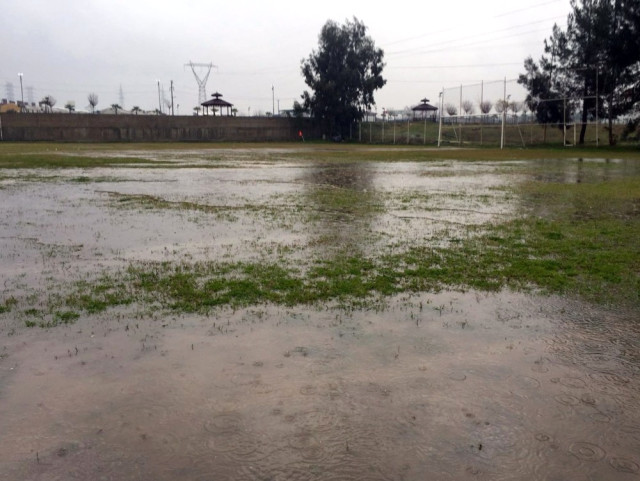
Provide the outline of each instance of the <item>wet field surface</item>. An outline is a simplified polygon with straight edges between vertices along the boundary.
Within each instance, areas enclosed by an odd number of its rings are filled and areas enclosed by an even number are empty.
[[[510,187],[529,175],[553,182],[590,182],[637,172],[637,166],[622,161],[504,162],[314,162],[312,158],[293,158],[288,150],[275,150],[258,159],[253,152],[217,150],[213,161],[209,152],[166,151],[156,155],[173,168],[20,169],[0,175],[0,277],[3,303],[12,298],[16,306],[0,313],[0,479],[31,480],[424,480],[559,480],[636,480],[640,474],[640,330],[637,311],[617,311],[574,300],[531,293],[465,291],[404,294],[352,305],[332,301],[323,305],[222,307],[194,314],[135,304],[82,315],[73,323],[49,328],[24,326],[73,283],[137,264],[228,260],[277,261],[302,265],[312,258],[330,258],[347,249],[374,254],[401,244],[447,245],[520,213],[519,199]],[[131,150],[132,157],[149,155]]]

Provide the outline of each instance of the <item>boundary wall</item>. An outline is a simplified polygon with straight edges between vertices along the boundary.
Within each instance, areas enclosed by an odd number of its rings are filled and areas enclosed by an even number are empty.
[[[52,141],[75,142],[143,142],[166,141],[232,141],[247,142],[270,141],[290,141],[298,139],[298,133],[301,129],[306,139],[317,138],[317,133],[308,119],[275,118],[261,117],[192,116],[124,115],[43,113],[37,114],[21,114],[13,113],[0,115],[0,140],[9,141]]]

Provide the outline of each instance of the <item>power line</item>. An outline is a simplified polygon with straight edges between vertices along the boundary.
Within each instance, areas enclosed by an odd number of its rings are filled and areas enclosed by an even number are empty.
[[[545,2],[518,9],[510,11],[500,14],[494,16],[493,18],[498,18],[526,11],[553,3],[557,3],[559,1],[557,0],[551,0]]]
[[[497,63],[475,64],[469,64],[447,65],[435,65],[423,66],[419,65],[409,66],[393,66],[392,69],[408,69],[412,70],[425,69],[445,69],[468,68],[493,67],[504,66],[522,65],[522,62],[507,62],[503,63]]]
[[[469,40],[489,35],[494,35],[498,33],[505,32],[524,27],[538,24],[548,22],[552,20],[556,20],[560,17],[555,16],[540,20],[525,23],[501,29],[484,32],[477,34],[461,37],[453,39],[445,40],[431,44],[430,46],[445,46],[449,44],[465,40]],[[415,48],[401,50],[393,52],[389,52],[388,55],[390,56],[413,52],[423,47],[413,47]],[[532,33],[530,32],[525,32],[520,34]],[[503,38],[510,38],[508,36]]]

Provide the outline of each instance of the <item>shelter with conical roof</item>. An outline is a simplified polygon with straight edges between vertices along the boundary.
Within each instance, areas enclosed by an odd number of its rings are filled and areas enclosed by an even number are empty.
[[[227,115],[230,116],[232,115],[231,109],[232,111],[233,104],[221,99],[222,95],[217,92],[211,95],[213,98],[201,104],[204,109],[204,115],[208,115],[209,108],[211,107],[213,110],[213,115],[216,116],[216,110],[217,108],[222,116],[223,112],[223,108],[227,108]]]
[[[412,108],[414,120],[418,118],[423,119],[428,119],[430,118],[434,120],[436,119],[436,113],[438,108],[428,103],[430,99],[423,98],[420,104]]]

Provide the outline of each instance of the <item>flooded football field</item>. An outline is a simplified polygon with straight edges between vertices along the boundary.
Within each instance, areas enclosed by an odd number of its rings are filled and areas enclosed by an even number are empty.
[[[528,180],[560,184],[597,183],[640,173],[639,162],[624,160],[526,160],[469,162],[452,159],[426,162],[318,160],[311,149],[128,151],[116,155],[142,159],[140,164],[84,168],[22,168],[0,172],[0,479],[23,480],[515,480],[634,480],[640,475],[640,328],[637,306],[598,305],[575,296],[560,296],[535,289],[476,289],[465,285],[386,291],[381,286],[356,295],[359,270],[337,263],[348,254],[370,260],[414,249],[453,249],[490,228],[531,212],[544,216],[544,202],[532,209],[521,197],[517,185]],[[258,266],[276,266],[297,274],[278,279],[273,292],[292,291],[313,272],[316,298],[253,297],[244,277],[231,287],[212,275],[252,277]],[[180,292],[180,281],[195,285],[188,295],[218,288],[230,295],[207,304]],[[148,277],[154,277],[154,291],[141,293]],[[206,270],[208,277],[190,278],[189,272]],[[78,303],[83,294],[95,303]]]

